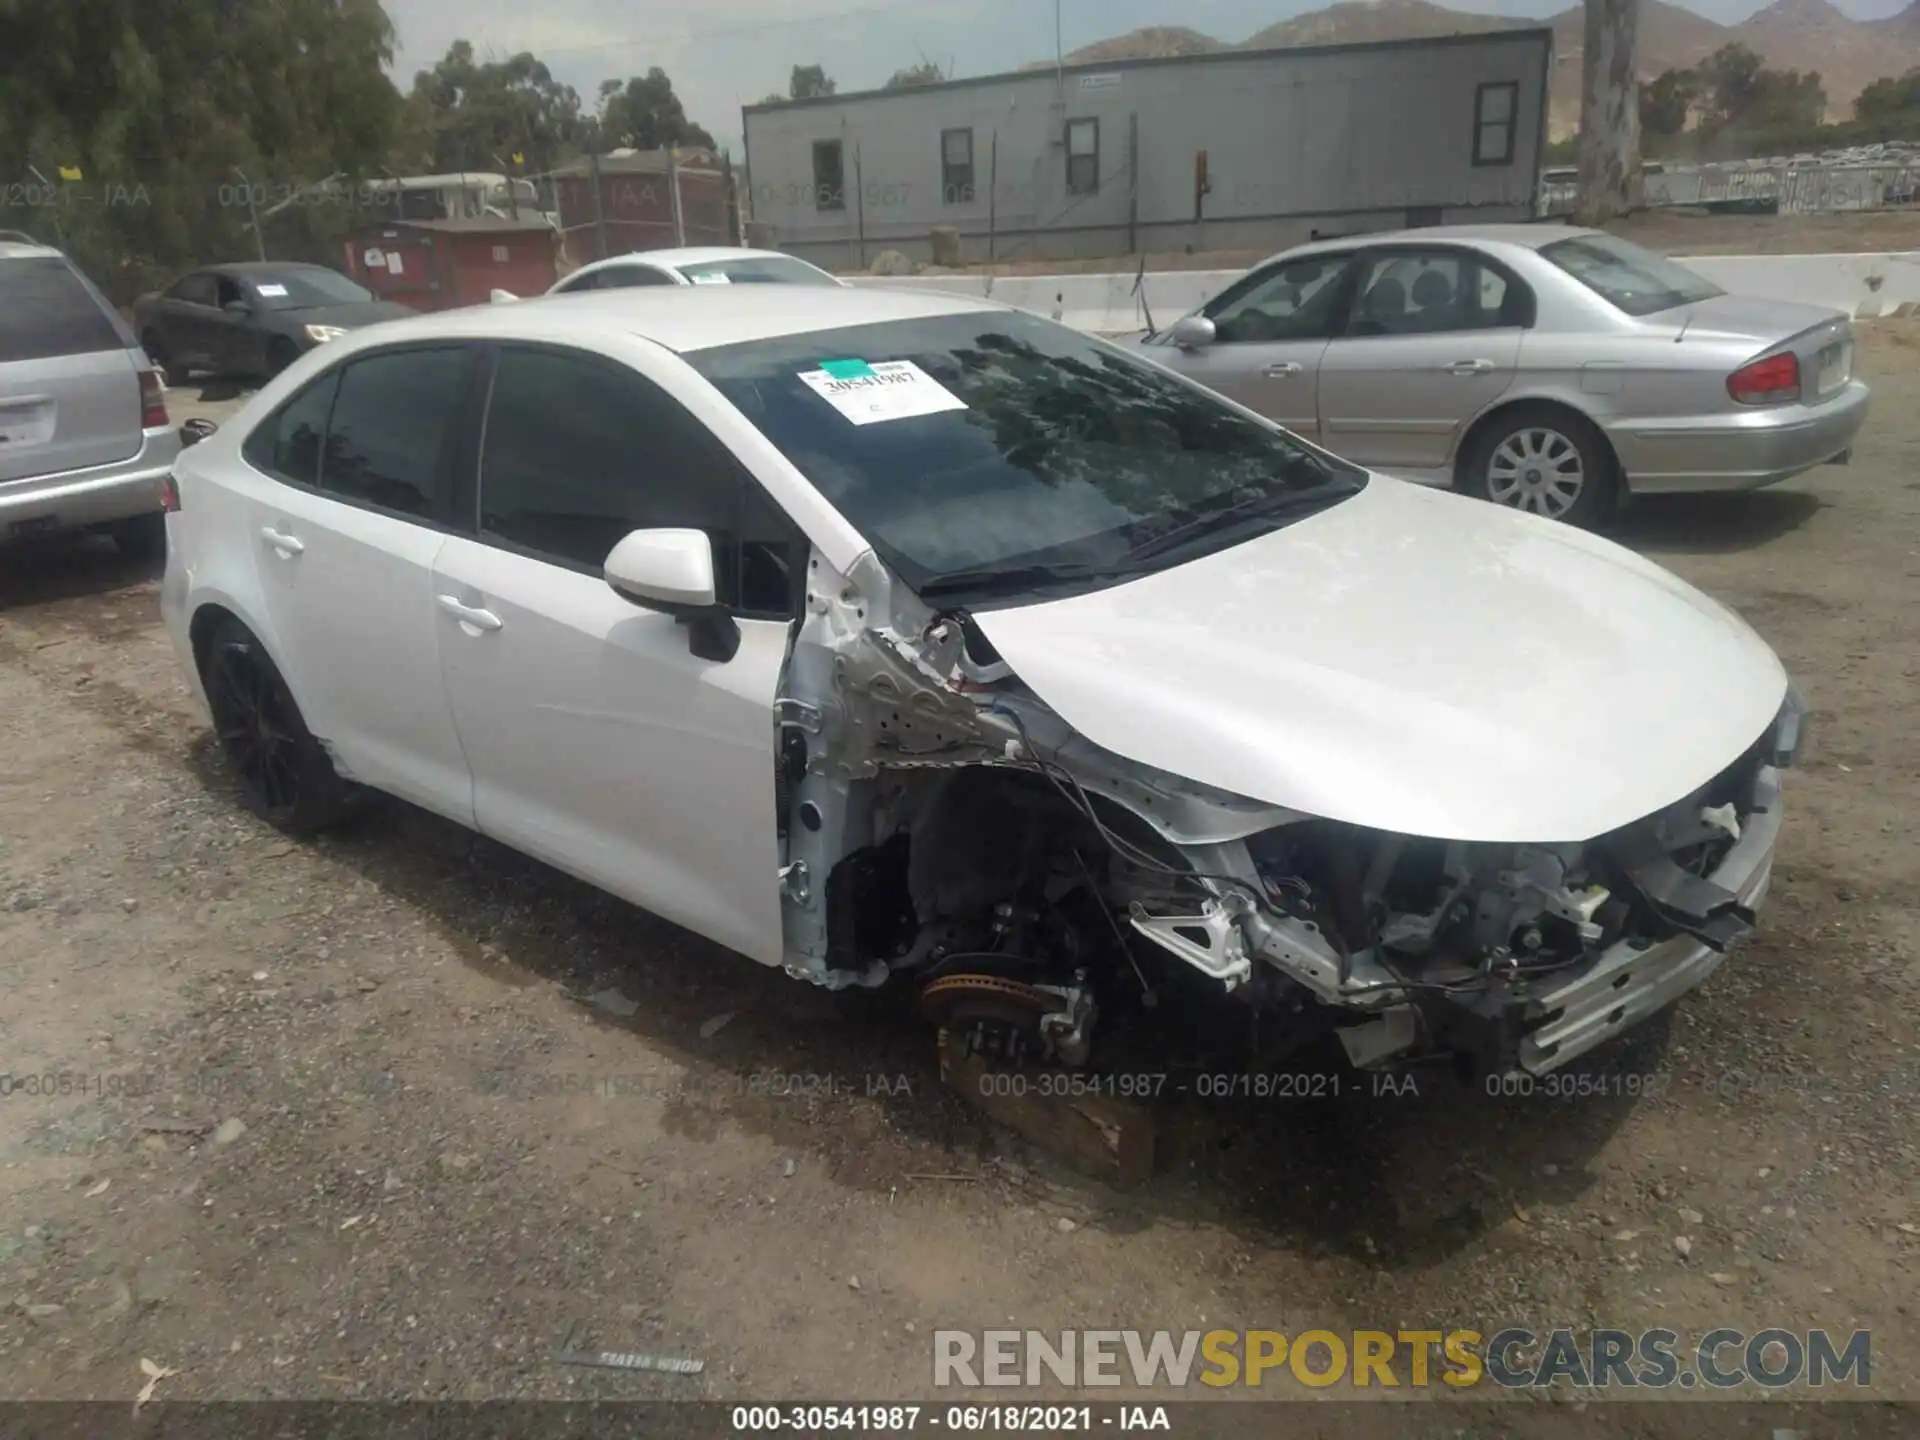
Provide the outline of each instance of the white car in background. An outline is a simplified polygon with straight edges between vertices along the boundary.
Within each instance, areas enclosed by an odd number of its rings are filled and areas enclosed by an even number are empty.
[[[1126,349],[989,301],[908,291],[774,285],[459,309],[344,336],[297,362],[178,463],[161,605],[174,646],[256,813],[294,833],[336,821],[368,790],[388,791],[511,845],[761,962],[825,987],[911,985],[928,1019],[1004,1063],[1086,1065],[1100,1055],[1158,1054],[1162,1067],[1249,1065],[1331,1029],[1359,1066],[1463,1054],[1491,1072],[1550,1072],[1697,986],[1754,925],[1781,827],[1780,771],[1798,751],[1802,708],[1772,650],[1732,612],[1631,551],[1573,528],[1367,473]]]
[[[842,286],[846,283],[824,270],[782,252],[732,247],[698,247],[640,251],[592,262],[573,271],[545,292],[552,295],[637,287],[760,284]],[[494,290],[491,297],[496,303],[520,298],[504,290]]]

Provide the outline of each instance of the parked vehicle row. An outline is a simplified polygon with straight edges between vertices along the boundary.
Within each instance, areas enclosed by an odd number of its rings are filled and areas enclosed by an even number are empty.
[[[1798,752],[1803,710],[1774,654],[1736,615],[1644,559],[1579,529],[1370,473],[1129,349],[990,302],[907,291],[775,285],[756,292],[669,286],[453,311],[346,335],[293,364],[176,465],[162,608],[172,641],[256,812],[292,833],[319,829],[387,791],[509,844],[798,979],[829,987],[909,985],[928,1019],[1004,1062],[1078,1067],[1143,1054],[1166,1063],[1256,1064],[1329,1031],[1361,1067],[1452,1055],[1494,1072],[1562,1067],[1700,983],[1756,922],[1781,825],[1780,772]]]

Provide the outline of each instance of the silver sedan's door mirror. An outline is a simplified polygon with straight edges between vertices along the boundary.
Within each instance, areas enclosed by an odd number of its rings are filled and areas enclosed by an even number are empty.
[[[617,544],[604,563],[604,578],[615,592],[632,603],[668,614],[689,627],[689,649],[698,657],[723,663],[732,659],[740,643],[740,630],[728,608],[718,602],[712,542],[700,529],[661,529],[633,530]]]
[[[1171,342],[1177,347],[1184,350],[1201,350],[1213,344],[1217,337],[1216,328],[1213,322],[1203,315],[1189,315],[1176,322],[1170,333]]]

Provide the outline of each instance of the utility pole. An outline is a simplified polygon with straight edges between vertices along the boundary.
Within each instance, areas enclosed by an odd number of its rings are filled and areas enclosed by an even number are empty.
[[[588,152],[588,163],[590,186],[592,193],[596,259],[602,260],[607,258],[607,241],[601,189],[602,184],[599,152],[591,148]]]
[[[236,166],[232,170],[240,179],[246,195],[250,221],[256,240],[257,258],[264,262],[267,258],[252,185],[246,174]]]
[[[1576,224],[1598,226],[1642,204],[1642,178],[1639,148],[1638,91],[1635,66],[1639,0],[1584,0],[1584,43],[1578,185],[1574,216]]]

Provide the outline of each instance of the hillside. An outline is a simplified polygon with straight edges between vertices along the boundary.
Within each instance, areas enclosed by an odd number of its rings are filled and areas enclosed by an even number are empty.
[[[1920,68],[1920,0],[1894,16],[1875,21],[1855,21],[1826,0],[1779,0],[1737,25],[1725,26],[1665,0],[1643,0],[1639,41],[1641,78],[1694,64],[1724,44],[1741,42],[1759,54],[1770,68],[1819,71],[1828,99],[1829,119],[1849,116],[1854,98],[1875,79]],[[1341,0],[1329,6],[1270,25],[1235,45],[1184,27],[1150,27],[1075,50],[1067,63],[1100,63],[1129,58],[1207,53],[1226,48],[1275,48],[1433,37],[1545,23],[1553,29],[1556,58],[1550,93],[1550,128],[1557,137],[1577,126],[1585,14],[1577,4],[1540,23],[1440,6],[1428,0]]]
[[[1221,41],[1192,29],[1183,27],[1148,27],[1078,49],[1065,56],[1065,64],[1099,64],[1121,59],[1170,57],[1211,53],[1228,47]]]
[[[1446,8],[1421,0],[1343,0],[1336,4],[1263,28],[1238,47],[1256,49],[1419,38],[1511,28],[1518,22],[1502,17]]]

